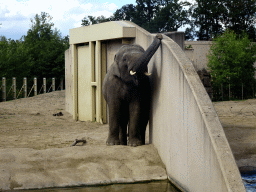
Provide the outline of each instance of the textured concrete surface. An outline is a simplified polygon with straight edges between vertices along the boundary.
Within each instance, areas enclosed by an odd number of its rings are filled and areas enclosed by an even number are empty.
[[[64,111],[65,105],[65,91],[56,91],[51,93],[43,94],[33,97],[14,100],[0,103],[0,190],[57,187],[117,183],[123,182],[126,183],[149,180],[167,179],[165,168],[159,156],[157,151],[153,145],[148,145],[148,133],[146,139],[147,145],[134,148],[125,146],[106,146],[106,141],[108,133],[108,125],[103,125],[93,122],[74,121],[71,115]],[[85,137],[87,142],[85,145],[77,144],[77,146],[70,147],[75,139],[79,139]],[[63,111],[63,116],[52,116],[59,111]]]
[[[115,146],[111,147],[103,146],[85,146],[87,145],[64,148],[55,148],[43,150],[37,150],[26,148],[0,149],[0,190],[41,188],[56,187],[87,185],[118,183],[130,183],[138,181],[155,180],[163,180],[167,178],[165,169],[159,157],[156,157],[157,152],[152,145],[147,145],[134,148],[123,146]]]

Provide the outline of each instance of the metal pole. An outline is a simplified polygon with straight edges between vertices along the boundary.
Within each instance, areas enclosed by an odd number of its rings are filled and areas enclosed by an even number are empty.
[[[34,81],[34,96],[38,95],[37,94],[37,78],[35,76]]]
[[[14,76],[12,79],[13,93],[13,99],[16,99],[16,79]]]
[[[55,91],[55,78],[52,78],[52,91]]]
[[[43,78],[43,91],[45,95],[46,92],[46,78]]]
[[[24,98],[27,98],[27,79],[25,76],[23,79],[23,84],[24,88],[23,86],[24,93],[22,94],[24,94]]]
[[[2,77],[2,101],[6,101],[6,78],[4,77]]]

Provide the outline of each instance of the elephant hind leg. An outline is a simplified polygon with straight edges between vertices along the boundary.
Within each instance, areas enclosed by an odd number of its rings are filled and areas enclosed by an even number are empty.
[[[131,103],[130,102],[129,110],[130,114],[129,119],[129,145],[131,146],[135,146],[144,145],[145,143],[145,137],[146,127],[148,122],[149,116],[149,105],[146,99],[143,101],[137,100]]]
[[[142,112],[140,104],[140,102],[136,100],[136,101],[131,102],[129,106],[129,142],[129,146],[135,146],[133,147],[139,146],[143,144],[142,142],[141,135],[141,130],[140,123],[142,115],[141,112]]]
[[[127,125],[124,127],[120,126],[119,135],[120,144],[123,145],[127,145]]]

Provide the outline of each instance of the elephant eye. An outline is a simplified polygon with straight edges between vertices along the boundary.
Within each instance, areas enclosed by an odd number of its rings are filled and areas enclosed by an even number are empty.
[[[124,58],[123,61],[126,61],[126,58]]]

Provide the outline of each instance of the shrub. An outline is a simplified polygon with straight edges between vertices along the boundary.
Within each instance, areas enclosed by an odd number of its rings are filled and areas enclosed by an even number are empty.
[[[221,97],[221,86],[223,87],[224,97],[228,97],[228,89],[229,84],[234,98],[242,98],[242,84],[243,86],[243,94],[244,98],[249,98],[253,96],[255,82],[254,75],[254,69],[253,65],[256,60],[256,48],[255,43],[253,43],[249,40],[248,35],[244,33],[242,37],[238,37],[234,32],[230,30],[226,30],[223,34],[214,39],[208,57],[208,66],[212,79],[212,83],[214,94],[215,101]]]

